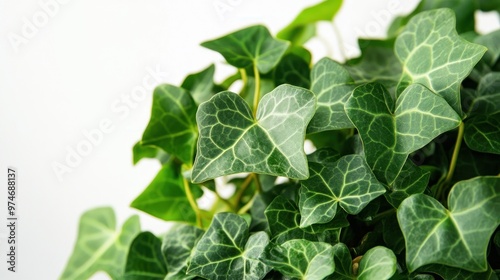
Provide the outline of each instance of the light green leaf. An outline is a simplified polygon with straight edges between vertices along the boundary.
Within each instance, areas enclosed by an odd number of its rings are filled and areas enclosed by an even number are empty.
[[[333,130],[354,127],[344,111],[344,104],[350,96],[354,87],[354,83],[349,74],[341,65],[328,58],[323,58],[314,65],[311,74],[311,91],[317,96],[317,107],[316,112],[307,129],[307,133],[313,133],[328,130]]]
[[[140,225],[138,216],[132,216],[125,222],[120,230],[116,231],[116,223],[114,211],[108,207],[98,208],[85,212],[80,219],[80,223],[79,227],[77,240],[71,256],[60,279],[83,280],[90,278],[93,274],[99,271],[104,271],[113,279],[119,279],[123,274],[126,261],[126,257],[131,243],[134,238],[140,231]]]
[[[269,242],[269,238],[265,232],[259,232],[249,236],[248,225],[244,219],[235,214],[229,213],[220,213],[215,215],[209,228],[195,247],[191,257],[188,273],[209,279],[225,279],[229,280],[236,279],[242,279],[246,280],[261,279],[266,275],[270,268],[259,260],[265,248]]]
[[[165,164],[147,188],[131,203],[131,207],[138,209],[158,218],[168,221],[180,221],[192,223],[196,223],[196,215],[190,204],[186,195],[182,175],[179,167],[172,161],[169,163]],[[192,188],[199,191],[195,193],[198,198],[201,194],[198,188]]]
[[[142,145],[140,141],[134,145],[133,150],[133,163],[134,165],[138,163],[141,159],[146,158],[155,158],[159,160],[162,164],[168,161],[170,157],[170,156],[161,149],[154,146],[148,146]]]
[[[202,236],[204,232],[200,229],[193,226],[180,224],[175,226],[168,231],[164,237],[161,249],[166,258],[168,273],[164,280],[188,280],[197,277],[194,275],[187,275],[186,273],[190,256],[193,249]]]
[[[408,270],[412,272],[425,264],[438,263],[475,272],[482,272],[487,270],[486,252],[489,240],[495,229],[500,223],[500,216],[496,214],[500,212],[500,177],[477,177],[473,179],[457,183],[450,192],[448,200],[449,210],[445,209],[437,200],[422,194],[416,194],[403,201],[398,210],[398,220],[405,238],[406,248],[406,259]]]
[[[332,21],[342,4],[342,0],[326,0],[307,8],[300,12],[294,20],[277,34],[278,38],[291,41],[295,45],[301,45],[305,43],[315,35],[315,23],[322,21]]]
[[[310,88],[310,70],[308,62],[296,54],[291,53],[284,56],[276,67],[273,74],[274,78],[274,83],[277,85],[285,84],[289,84],[305,88]]]
[[[306,127],[312,117],[315,107],[315,97],[310,91],[301,88],[283,84],[264,96],[259,104],[255,120],[247,104],[240,96],[231,92],[221,92],[200,106],[196,116],[200,131],[200,138],[198,144],[198,151],[192,173],[192,180],[196,183],[205,181],[219,176],[243,172],[253,172],[287,177],[293,179],[304,179],[309,177],[306,156],[303,150]]]
[[[299,206],[302,217],[299,226],[304,227],[314,224],[330,222],[336,215],[338,206],[342,207],[348,214],[357,214],[371,201],[385,192],[385,188],[376,179],[363,157],[358,155],[349,155],[341,158],[332,165],[326,165],[314,163],[309,164],[311,177],[303,182],[300,192],[300,197]]]
[[[359,267],[357,278],[359,280],[367,280],[376,279],[385,280],[390,278],[396,271],[397,262],[396,257],[392,251],[386,248],[381,246],[377,246],[367,251],[363,256],[360,262]]]
[[[468,76],[475,65],[486,51],[485,47],[468,42],[460,37],[455,30],[455,17],[452,10],[444,8],[420,13],[412,18],[402,33],[397,37],[395,45],[395,53],[403,65],[403,72],[397,90],[398,95],[409,85],[415,83],[420,83],[441,96],[450,104],[457,113],[461,114],[460,97],[460,85],[464,78]]]
[[[255,65],[260,72],[265,74],[277,65],[282,56],[288,48],[289,43],[285,41],[274,39],[265,26],[258,25],[246,28],[227,35],[214,40],[208,41],[201,44],[202,46],[218,52],[225,58],[228,63],[238,68],[246,68]]]
[[[169,154],[177,157],[183,162],[188,165],[192,164],[194,153],[194,149],[198,135],[195,116],[197,108],[195,103],[190,95],[186,90],[170,85],[160,85],[154,91],[151,118],[142,138],[141,145],[154,145],[164,150]]]
[[[136,236],[136,237],[132,243],[128,254],[124,278],[126,280],[164,280],[167,271],[166,261],[161,249],[161,241],[156,236],[149,232],[143,232]]]
[[[462,269],[447,266],[438,264],[431,264],[418,269],[418,271],[425,272],[431,272],[436,274],[440,276],[444,279],[465,280],[498,280],[498,278],[493,270],[489,267],[485,272],[479,273],[472,272]]]
[[[469,148],[481,152],[500,154],[500,72],[492,72],[483,77],[480,81],[475,98],[471,101],[469,115],[465,123],[464,139]]]
[[[268,265],[272,267],[286,276],[295,278],[311,280],[320,280],[333,273],[335,266],[333,255],[332,246],[326,243],[320,242],[313,242],[306,240],[291,240],[281,244],[271,244],[267,246],[262,260]]]
[[[458,126],[461,120],[455,111],[448,105],[444,99],[418,84],[410,85],[398,98],[394,108],[394,102],[385,88],[379,84],[373,83],[357,87],[346,104],[346,110],[347,114],[358,130],[363,144],[366,160],[379,180],[392,184],[400,172],[409,154],[423,147],[436,137],[441,134]]]
[[[426,171],[412,163],[411,159],[407,159],[400,173],[395,180],[393,184],[389,186],[389,191],[384,194],[388,202],[396,208],[398,208],[401,202],[405,199],[413,194],[423,193],[427,186],[430,178],[430,172]]]
[[[210,66],[198,73],[191,74],[186,77],[181,86],[183,88],[189,91],[196,104],[198,105],[210,99],[214,92],[214,84],[213,80],[215,71],[215,67],[212,63]]]

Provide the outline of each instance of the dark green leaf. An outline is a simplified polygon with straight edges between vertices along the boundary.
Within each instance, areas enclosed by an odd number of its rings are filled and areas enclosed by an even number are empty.
[[[218,52],[223,55],[228,63],[238,68],[246,68],[255,65],[260,73],[267,73],[276,66],[290,44],[285,41],[274,39],[265,26],[257,25],[240,30],[217,39],[205,42],[201,44],[202,46]]]
[[[341,157],[340,153],[330,148],[321,148],[312,153],[306,156],[309,163],[314,162],[314,163],[325,164],[325,165],[330,164],[334,164]]]
[[[215,67],[212,63],[210,66],[198,73],[192,74],[187,76],[183,82],[181,87],[189,91],[192,97],[196,103],[198,105],[210,99],[214,92],[214,84],[213,79],[215,71]]]
[[[331,280],[351,280],[356,278],[353,276],[352,263],[352,258],[348,248],[345,244],[341,243],[333,245],[334,264],[335,262],[335,270],[333,274],[326,279]]]
[[[161,149],[154,146],[148,146],[142,145],[140,141],[134,145],[133,150],[133,163],[134,165],[138,163],[141,159],[146,158],[155,158],[159,160],[162,164],[168,161],[170,157],[170,156]]]
[[[393,251],[397,254],[400,254],[405,248],[405,242],[404,237],[398,223],[396,215],[391,215],[382,221],[383,227],[383,239],[386,245]]]
[[[310,163],[310,178],[302,182],[299,206],[302,217],[300,223],[301,228],[314,224],[321,223],[326,223],[332,220],[337,213],[337,207],[340,206],[349,214],[357,214],[372,200],[381,195],[385,192],[385,188],[377,180],[362,156],[356,155],[349,155],[341,158],[333,165],[325,165],[314,163]]]
[[[209,279],[225,279],[229,280],[236,279],[243,279],[247,280],[262,279],[267,273],[271,269],[259,260],[265,248],[269,242],[269,238],[265,232],[259,232],[249,236],[247,222],[242,218],[235,214],[229,213],[220,213],[215,215],[209,228],[197,244],[192,254],[191,261],[188,270],[188,274],[197,275]]]
[[[303,148],[306,127],[314,112],[315,104],[314,95],[309,91],[301,88],[283,84],[261,98],[255,120],[249,107],[240,96],[231,92],[221,92],[208,101],[202,104],[197,113],[197,119],[200,131],[200,138],[198,144],[198,151],[193,169],[193,182],[202,182],[219,176],[243,172],[251,172],[283,176],[295,179],[304,179],[308,177],[307,161]]]
[[[285,84],[289,84],[306,88],[310,88],[310,71],[308,63],[303,59],[299,56],[291,53],[284,56],[276,67],[274,71],[274,82],[276,85]]]
[[[447,266],[438,264],[431,264],[433,265],[428,265],[418,269],[418,271],[427,272],[432,272],[444,278],[442,279],[470,280],[499,280],[490,266],[485,272],[480,273],[476,273],[461,269]]]
[[[143,232],[136,236],[136,237],[132,243],[128,254],[124,279],[129,280],[163,280],[167,273],[166,261],[161,249],[161,241],[156,236],[149,232]]]
[[[346,104],[346,110],[347,114],[358,130],[362,140],[366,159],[378,179],[386,182],[390,185],[394,182],[405,163],[409,154],[423,147],[436,137],[441,134],[456,127],[460,124],[460,118],[444,99],[418,84],[410,85],[398,98],[394,109],[394,102],[385,88],[379,84],[372,83],[357,87]]]
[[[186,90],[170,85],[160,85],[154,90],[153,97],[153,104],[151,118],[142,138],[141,145],[154,145],[164,150],[169,154],[177,157],[187,165],[191,165],[194,155],[194,150],[198,134],[195,116],[197,108],[195,103],[190,95]]]
[[[500,216],[493,213],[500,213],[500,177],[478,177],[473,179],[457,183],[450,192],[448,200],[449,210],[443,207],[438,201],[424,194],[416,194],[403,201],[398,210],[398,220],[405,238],[406,248],[406,259],[408,270],[412,272],[425,264],[438,263],[469,270],[475,272],[487,271],[486,252],[489,240],[495,229],[500,223]]]
[[[389,186],[389,191],[384,194],[388,202],[396,208],[398,208],[401,202],[405,199],[413,194],[423,193],[429,183],[430,173],[412,163],[411,160],[407,159],[400,173],[392,185]]]
[[[266,249],[263,257],[263,261],[270,266],[282,273],[286,276],[295,278],[313,280],[320,280],[333,273],[335,266],[333,258],[333,249],[331,245],[321,242],[314,242],[306,240],[291,240],[281,244],[270,244]]]
[[[99,271],[104,271],[113,279],[120,279],[123,274],[129,247],[135,237],[140,231],[140,225],[138,216],[132,216],[125,222],[120,230],[116,230],[116,223],[114,211],[111,208],[105,207],[87,211],[81,216],[77,240],[71,256],[60,279],[83,280],[90,278],[93,274]]]

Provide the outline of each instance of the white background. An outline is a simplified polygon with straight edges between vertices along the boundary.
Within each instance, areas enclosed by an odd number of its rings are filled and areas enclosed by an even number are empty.
[[[166,223],[130,208],[129,204],[151,181],[161,166],[153,160],[143,160],[137,166],[132,165],[132,146],[141,136],[150,116],[151,87],[143,98],[126,105],[133,91],[143,86],[143,79],[150,79],[148,69],[168,73],[156,81],[179,85],[187,74],[199,71],[213,62],[217,62],[216,80],[221,81],[231,68],[223,65],[221,56],[198,45],[203,41],[215,38],[246,26],[258,23],[265,24],[274,34],[291,21],[300,10],[319,1],[209,0],[144,1],[134,0],[65,0],[65,4],[47,0],[39,1],[0,0],[0,187],[0,279],[56,279],[62,271],[73,249],[80,215],[92,207],[110,205],[116,210],[119,226],[130,214],[139,214],[144,229],[160,234],[168,228]],[[346,0],[335,22],[341,34],[345,51],[351,56],[357,55],[356,37],[382,37],[391,17],[411,11],[416,5],[416,0]],[[6,170],[9,165],[18,168],[19,185],[18,190],[18,273],[14,274],[6,271]],[[92,146],[92,150],[59,179],[53,169],[55,162],[66,164],[67,155],[86,139],[82,131],[98,129],[102,120],[109,120],[114,130],[104,134],[100,142]],[[326,54],[342,61],[332,24],[325,23],[320,25],[322,40],[316,39],[307,45],[314,50],[314,62]],[[486,15],[482,30],[495,29],[498,25],[495,15]],[[45,12],[41,3],[54,2],[50,16]],[[93,278],[106,279],[105,274],[98,274]]]

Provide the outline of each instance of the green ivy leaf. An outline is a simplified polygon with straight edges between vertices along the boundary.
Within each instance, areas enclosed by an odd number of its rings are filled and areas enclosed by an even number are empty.
[[[490,267],[484,272],[480,273],[467,271],[467,270],[456,268],[438,264],[431,264],[418,269],[418,271],[425,272],[429,272],[434,273],[440,276],[444,279],[477,280],[499,280],[495,273]]]
[[[357,87],[346,104],[346,110],[347,114],[358,130],[363,143],[366,160],[379,180],[392,184],[404,165],[409,154],[423,147],[436,137],[441,134],[456,127],[460,124],[460,118],[446,102],[443,98],[433,93],[423,86],[416,84],[409,86],[398,98],[394,108],[394,102],[385,88],[379,84],[373,83]]]
[[[363,157],[358,155],[350,155],[340,158],[333,166],[314,163],[309,164],[311,177],[303,182],[300,192],[300,197],[299,206],[302,217],[299,226],[304,227],[314,224],[330,222],[337,213],[337,207],[340,206],[349,214],[357,214],[371,201],[385,192],[385,188],[376,179]]]
[[[335,270],[332,275],[330,275],[326,280],[350,280],[354,279],[353,275],[352,264],[352,259],[349,250],[345,244],[341,243],[337,243],[332,248],[334,259],[335,266]]]
[[[151,118],[142,138],[141,145],[153,145],[159,147],[171,155],[175,156],[187,165],[191,165],[194,155],[194,149],[198,135],[195,116],[197,108],[195,103],[187,90],[170,85],[160,85],[154,91]]]
[[[271,244],[266,247],[263,259],[265,263],[286,276],[295,278],[313,280],[320,280],[333,273],[335,266],[333,258],[332,246],[326,243],[320,242],[314,242],[306,240],[291,240],[281,244]]]
[[[329,165],[334,164],[341,157],[340,153],[331,148],[321,148],[306,156],[309,163],[313,162],[316,163],[320,164]]]
[[[314,116],[307,129],[307,133],[313,133],[328,130],[333,130],[354,127],[344,111],[344,105],[354,89],[354,83],[348,72],[339,64],[328,58],[323,58],[314,65],[311,74],[311,91],[317,96],[317,108]]]
[[[433,263],[438,263],[477,272],[482,272],[487,270],[486,252],[489,240],[495,229],[500,223],[500,216],[495,214],[500,212],[500,177],[478,177],[473,179],[457,183],[450,192],[448,200],[449,210],[445,208],[436,200],[428,196],[421,194],[414,195],[403,201],[398,210],[398,220],[405,237],[407,267],[411,273],[421,266]]]
[[[460,37],[455,30],[455,17],[452,10],[445,8],[420,13],[412,18],[402,33],[397,37],[395,45],[395,53],[403,65],[403,73],[396,91],[399,95],[409,84],[420,83],[441,96],[450,104],[457,113],[461,114],[460,97],[460,85],[464,78],[468,76],[475,65],[486,51],[485,47],[468,42]]]
[[[153,234],[149,232],[143,232],[137,235],[131,244],[126,263],[124,279],[129,280],[164,280],[167,271],[166,261],[161,249],[161,241]]]
[[[390,204],[396,208],[398,208],[402,201],[413,194],[423,193],[427,186],[429,182],[430,176],[430,172],[426,171],[412,163],[411,159],[407,159],[400,173],[396,178],[393,184],[389,186],[389,191],[384,194],[386,199]]]
[[[215,71],[215,67],[212,63],[210,66],[198,73],[191,74],[186,77],[181,86],[183,88],[189,91],[194,101],[198,105],[210,99],[214,93],[214,87],[215,85],[213,81]]]
[[[302,58],[295,54],[291,53],[284,56],[281,60],[276,67],[274,71],[274,82],[276,85],[285,84],[289,84],[305,88],[310,88],[310,71],[309,64]]]
[[[191,252],[204,233],[202,230],[193,226],[180,224],[175,226],[168,231],[164,237],[161,247],[163,254],[167,257],[166,261],[168,269],[168,273],[164,280],[188,280],[197,276],[186,274]]]
[[[248,227],[248,223],[242,218],[235,214],[229,213],[220,213],[215,215],[209,228],[198,243],[193,251],[190,264],[188,269],[188,273],[210,279],[226,279],[230,280],[235,279],[243,279],[247,280],[258,279],[262,279],[270,269],[264,263],[259,260],[265,248],[269,242],[269,238],[265,232],[259,232],[249,236]]]
[[[383,239],[385,243],[391,250],[397,254],[400,254],[405,248],[405,240],[397,220],[397,215],[394,214],[386,218],[382,221],[383,231]]]
[[[142,145],[140,141],[134,145],[133,150],[133,163],[134,165],[138,163],[141,159],[146,158],[155,158],[159,160],[162,164],[168,161],[170,157],[170,156],[161,149],[154,146],[148,146]]]
[[[123,275],[126,258],[131,243],[140,230],[140,224],[138,216],[132,216],[125,222],[120,230],[116,231],[116,223],[114,211],[108,207],[104,207],[87,211],[81,216],[80,221],[77,240],[71,256],[60,279],[82,280],[90,278],[93,274],[99,271],[104,271],[113,279],[119,279]]]
[[[164,165],[150,184],[131,204],[132,207],[145,212],[155,217],[168,221],[180,221],[192,223],[196,223],[196,215],[190,204],[185,192],[183,178],[179,167],[172,161]],[[192,188],[197,198],[201,196],[199,188]]]
[[[259,104],[255,120],[248,106],[240,96],[231,92],[221,92],[200,106],[196,116],[200,131],[200,138],[198,144],[198,151],[192,173],[192,180],[196,183],[205,181],[219,176],[243,172],[251,172],[283,176],[293,179],[304,179],[309,176],[307,166],[306,156],[303,150],[306,126],[312,117],[315,107],[315,97],[310,91],[301,88],[283,84],[264,96]]]
[[[230,64],[238,68],[246,68],[255,65],[260,73],[267,73],[276,66],[287,49],[289,45],[287,41],[278,40],[273,38],[266,27],[258,25],[246,28],[227,35],[214,40],[208,41],[201,44],[202,46],[220,53],[226,60]]]
[[[300,12],[294,20],[277,34],[278,38],[290,41],[295,45],[302,45],[305,43],[315,35],[315,23],[321,21],[332,21],[342,4],[342,0],[326,0],[307,8]]]

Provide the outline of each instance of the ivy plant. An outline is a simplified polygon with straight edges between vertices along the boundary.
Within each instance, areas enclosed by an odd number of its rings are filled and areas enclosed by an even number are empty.
[[[105,271],[112,279],[208,279],[213,280],[308,279],[497,279],[500,275],[500,41],[500,31],[484,34],[474,33],[474,10],[500,11],[500,1],[459,1],[450,9],[449,1],[424,1],[409,15],[397,18],[391,26],[386,39],[360,39],[361,56],[342,62],[315,57],[303,45],[315,36],[316,22],[332,20],[342,4],[340,0],[326,0],[304,10],[274,37],[263,25],[252,26],[200,44],[206,48],[219,53],[235,72],[222,82],[214,81],[215,66],[211,65],[199,72],[189,75],[180,86],[164,84],[154,89],[151,118],[140,141],[133,147],[134,163],[146,158],[158,160],[162,167],[151,183],[130,205],[134,208],[171,223],[171,229],[162,235],[141,231],[137,217],[132,217],[117,229],[111,208],[94,209],[82,215],[76,247],[60,279],[86,279],[97,271]],[[202,205],[199,198],[205,195],[214,198]]]

